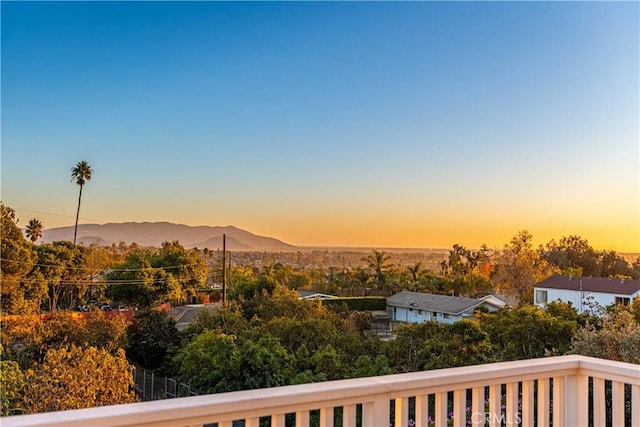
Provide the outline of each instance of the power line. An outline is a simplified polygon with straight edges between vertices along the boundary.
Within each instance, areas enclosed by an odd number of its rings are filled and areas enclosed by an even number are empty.
[[[12,209],[16,211],[22,211],[26,212],[37,213],[47,215],[56,216],[75,219],[75,216],[62,214],[43,211],[27,209],[18,207],[13,207]],[[100,222],[104,222],[104,221],[96,219],[84,217],[80,217],[80,219]]]
[[[69,270],[83,270],[87,271],[104,270],[108,272],[118,272],[141,271],[150,271],[163,270],[184,268],[198,265],[198,263],[185,264],[181,265],[172,266],[164,267],[149,267],[130,269],[122,269],[100,268],[75,267],[56,265],[35,263],[33,266],[57,268],[63,267]],[[0,261],[5,262],[10,262],[20,264],[28,265],[29,263],[25,261],[19,261],[1,258],[0,257]]]
[[[23,278],[19,279],[21,283],[42,284],[50,285],[53,281],[56,285],[62,286],[75,285],[105,285],[109,286],[114,285],[136,285],[148,283],[157,284],[166,284],[172,281],[181,282],[192,280],[199,280],[203,278],[199,276],[178,277],[174,276],[168,276],[170,277],[154,278],[152,277],[140,279],[101,279],[97,281],[82,278],[76,279],[62,279],[58,281],[49,279],[37,278]],[[212,274],[207,274],[204,278],[205,280],[215,275]]]

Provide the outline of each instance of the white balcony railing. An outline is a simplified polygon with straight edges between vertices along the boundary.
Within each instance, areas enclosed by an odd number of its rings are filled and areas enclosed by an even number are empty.
[[[607,417],[613,427],[628,425],[640,427],[640,366],[580,356],[564,356],[374,377],[199,396],[61,412],[8,417],[0,420],[3,427],[24,426],[155,426],[200,426],[217,422],[219,427],[231,427],[234,420],[245,420],[246,427],[257,427],[261,417],[270,417],[272,427],[285,427],[285,414],[295,414],[295,426],[309,426],[311,411],[319,411],[320,427],[334,427],[334,408],[342,408],[343,427],[356,426],[356,412],[363,427],[389,427],[391,402],[395,403],[395,426],[407,427],[411,416],[419,427],[426,426],[429,419],[434,420],[436,426],[489,425],[493,427],[503,425],[548,426],[552,420],[554,427],[579,427],[591,424],[598,427],[607,425]],[[408,401],[413,398],[411,414]],[[588,392],[592,381],[593,396]]]

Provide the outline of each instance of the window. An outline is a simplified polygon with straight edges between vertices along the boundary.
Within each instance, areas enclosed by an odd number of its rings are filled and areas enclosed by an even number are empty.
[[[447,313],[443,313],[443,318],[447,319],[449,318],[449,314]]]
[[[629,305],[630,303],[630,298],[622,297],[616,297],[615,300],[615,304],[625,305]]]
[[[536,295],[535,302],[539,304],[543,304],[547,303],[547,291],[545,290],[536,290]]]

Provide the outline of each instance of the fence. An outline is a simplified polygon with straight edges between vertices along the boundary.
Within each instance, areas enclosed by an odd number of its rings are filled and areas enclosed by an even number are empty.
[[[141,401],[146,401],[168,399],[176,398],[180,397],[197,396],[198,394],[192,391],[189,385],[179,383],[173,379],[156,375],[154,372],[141,369],[134,369],[134,376],[135,390]]]

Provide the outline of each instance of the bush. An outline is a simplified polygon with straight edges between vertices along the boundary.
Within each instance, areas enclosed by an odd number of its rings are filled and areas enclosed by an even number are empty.
[[[375,296],[369,297],[345,297],[333,299],[327,299],[321,302],[327,307],[333,307],[345,305],[349,310],[356,311],[369,311],[386,310],[386,298]]]

